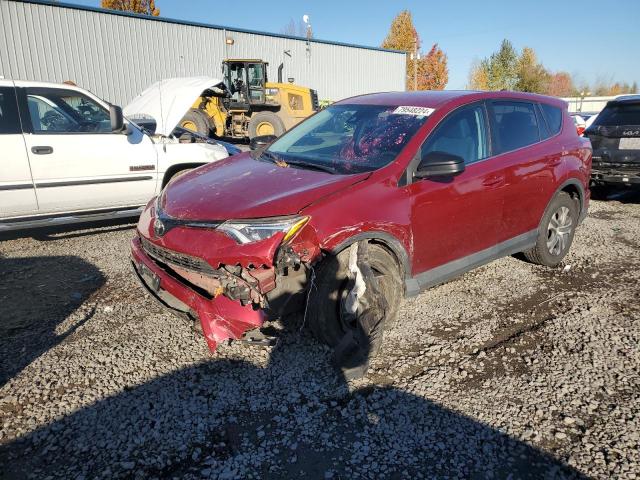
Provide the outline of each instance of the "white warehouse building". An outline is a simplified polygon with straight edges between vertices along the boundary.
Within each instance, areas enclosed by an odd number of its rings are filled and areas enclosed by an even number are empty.
[[[0,76],[7,78],[59,82],[70,80],[111,102],[124,105],[153,82],[172,77],[204,75],[220,78],[222,61],[227,58],[257,58],[269,62],[268,78],[277,81],[279,64],[283,64],[283,78],[316,90],[320,100],[336,100],[369,92],[405,90],[406,58],[405,53],[371,47],[269,33],[145,16],[43,0],[0,0]]]

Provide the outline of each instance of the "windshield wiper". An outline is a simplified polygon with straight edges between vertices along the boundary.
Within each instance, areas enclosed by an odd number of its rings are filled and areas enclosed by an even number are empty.
[[[337,174],[337,170],[332,167],[298,160],[285,160],[276,154],[267,150],[265,150],[260,154],[260,158],[264,158],[272,162],[281,167],[296,166],[325,172],[333,174]]]
[[[264,149],[258,156],[253,158],[261,159],[265,159],[273,163],[282,168],[285,168],[289,166],[287,162],[277,155]]]
[[[335,174],[338,172],[335,168],[325,165],[318,164],[312,163],[296,160],[287,160],[287,164],[295,166],[299,166],[304,168],[313,169],[320,171],[323,171],[329,173]]]

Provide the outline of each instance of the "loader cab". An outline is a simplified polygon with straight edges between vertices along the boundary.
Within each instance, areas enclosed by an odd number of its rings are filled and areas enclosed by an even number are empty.
[[[251,105],[262,105],[266,103],[265,92],[265,85],[267,81],[267,76],[266,72],[268,63],[258,60],[224,60],[222,67],[224,80],[228,87],[231,94],[229,101],[229,109],[234,110],[249,110]]]

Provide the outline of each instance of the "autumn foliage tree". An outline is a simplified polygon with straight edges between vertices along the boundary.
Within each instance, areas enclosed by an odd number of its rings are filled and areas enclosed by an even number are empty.
[[[532,48],[524,47],[518,60],[517,69],[517,81],[515,87],[516,90],[526,92],[543,94],[548,92],[549,84],[551,75],[537,59],[536,53]]]
[[[545,94],[553,96],[564,97],[587,95],[597,95],[610,96],[628,93],[636,93],[638,88],[636,83],[631,84],[610,81],[598,80],[592,88],[585,84],[576,85],[572,77],[566,71],[551,72],[539,61],[535,52],[532,48],[524,47],[520,53],[515,50],[510,42],[505,39],[498,50],[486,58],[473,63],[469,71],[468,88],[479,90],[512,90]]]
[[[550,75],[547,89],[545,93],[549,95],[561,97],[573,96],[576,90],[571,77],[567,72],[557,72]]]
[[[392,22],[389,32],[382,44],[382,48],[397,50],[407,52],[407,70],[406,74],[407,82],[407,89],[414,89],[414,73],[417,69],[417,90],[443,90],[448,82],[447,56],[435,43],[427,54],[421,54],[419,59],[411,59],[414,50],[420,52],[421,43],[413,22],[411,13],[406,9],[397,15]]]
[[[155,0],[102,0],[101,3],[102,8],[125,11],[152,16],[160,16],[160,10],[155,5]]]

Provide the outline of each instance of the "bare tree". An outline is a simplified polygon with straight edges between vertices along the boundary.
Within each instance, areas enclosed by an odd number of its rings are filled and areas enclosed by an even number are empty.
[[[295,21],[292,17],[289,22],[285,26],[281,28],[280,33],[291,36],[306,37],[307,35],[307,27],[305,23],[301,20]]]

